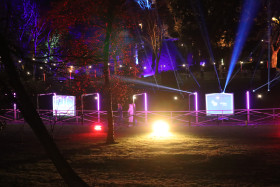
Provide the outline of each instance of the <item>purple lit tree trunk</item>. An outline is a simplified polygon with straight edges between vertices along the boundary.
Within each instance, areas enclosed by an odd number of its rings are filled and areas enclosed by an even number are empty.
[[[9,79],[10,84],[15,91],[17,96],[17,99],[20,105],[20,109],[25,119],[30,126],[42,145],[55,166],[67,185],[69,186],[76,187],[88,186],[74,171],[69,164],[62,155],[54,142],[48,132],[41,119],[27,93],[21,82],[15,66],[11,56],[11,51],[9,48],[10,46],[4,38],[4,37],[0,36],[0,55],[5,66],[5,70]]]

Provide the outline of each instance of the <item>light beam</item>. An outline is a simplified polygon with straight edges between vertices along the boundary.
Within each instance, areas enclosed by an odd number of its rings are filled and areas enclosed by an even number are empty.
[[[260,3],[260,0],[245,0],[245,2],[242,9],[242,13],[241,15],[240,22],[237,34],[237,37],[235,42],[233,51],[227,76],[226,83],[225,82],[224,93],[225,91],[232,74],[237,61],[239,57],[243,47],[246,39],[248,35],[253,22],[253,20],[257,11],[258,7]]]

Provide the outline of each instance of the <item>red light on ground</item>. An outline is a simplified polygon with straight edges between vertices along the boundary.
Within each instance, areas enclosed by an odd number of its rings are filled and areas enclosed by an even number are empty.
[[[94,128],[95,131],[102,131],[102,126],[100,125],[95,125]]]

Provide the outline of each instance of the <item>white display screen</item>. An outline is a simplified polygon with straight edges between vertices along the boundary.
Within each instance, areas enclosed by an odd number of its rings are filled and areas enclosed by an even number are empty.
[[[73,116],[75,116],[76,112],[75,107],[75,96],[58,95],[54,95],[56,96],[53,96],[53,115]]]
[[[211,94],[206,94],[206,111],[207,115],[218,114],[232,114],[234,113],[233,94],[231,93],[213,93]]]

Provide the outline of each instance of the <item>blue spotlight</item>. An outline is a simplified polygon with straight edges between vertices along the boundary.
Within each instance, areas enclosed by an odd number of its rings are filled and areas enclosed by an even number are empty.
[[[243,6],[242,11],[240,22],[234,47],[231,59],[229,68],[225,85],[224,89],[224,93],[228,84],[231,76],[233,72],[235,65],[238,59],[244,45],[246,39],[249,33],[249,31],[251,27],[258,8],[260,4],[260,0],[245,0],[245,2]]]

